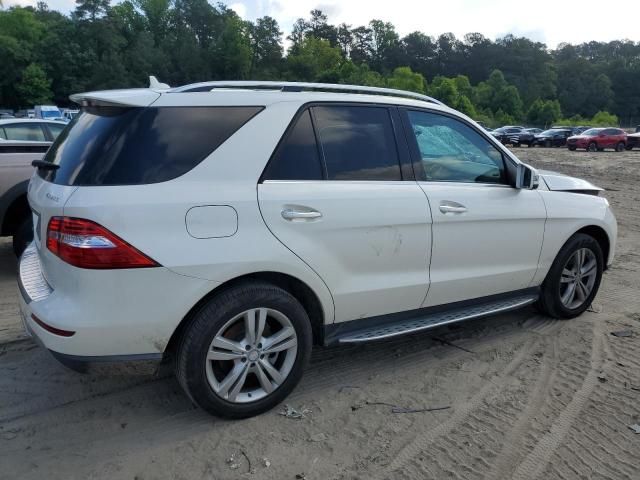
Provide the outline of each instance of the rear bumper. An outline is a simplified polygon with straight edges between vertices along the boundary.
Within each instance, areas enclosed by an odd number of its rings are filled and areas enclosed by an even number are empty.
[[[147,363],[157,364],[162,358],[169,339],[190,308],[218,284],[177,274],[165,268],[109,271],[84,270],[69,266],[65,276],[68,281],[60,282],[60,288],[54,288],[48,284],[43,273],[38,253],[32,243],[21,257],[19,268],[20,311],[25,331],[64,364],[76,370],[85,371],[114,362],[132,365],[136,369]],[[57,330],[66,331],[65,335],[55,334]]]

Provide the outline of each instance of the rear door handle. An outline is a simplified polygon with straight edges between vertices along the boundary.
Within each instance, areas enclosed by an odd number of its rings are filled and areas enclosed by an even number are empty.
[[[297,220],[310,220],[317,219],[322,217],[322,213],[318,211],[312,209],[306,210],[301,210],[288,208],[282,209],[281,216],[286,220],[292,221]]]
[[[442,201],[439,207],[440,211],[445,214],[448,213],[454,213],[458,214],[467,212],[467,208],[463,205],[456,202],[450,201]]]

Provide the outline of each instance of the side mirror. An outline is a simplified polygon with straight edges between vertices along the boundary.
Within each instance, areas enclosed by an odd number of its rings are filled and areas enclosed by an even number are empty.
[[[532,168],[524,164],[518,164],[516,174],[516,182],[515,187],[518,189],[523,189],[532,190],[538,188],[539,184],[539,178],[537,172]]]

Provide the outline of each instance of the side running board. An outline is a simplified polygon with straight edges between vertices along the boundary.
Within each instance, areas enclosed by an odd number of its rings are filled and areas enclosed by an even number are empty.
[[[534,302],[538,299],[538,291],[529,292],[507,298],[495,299],[472,305],[454,307],[432,313],[415,311],[416,315],[410,318],[404,318],[400,320],[390,320],[383,323],[378,321],[370,322],[376,325],[368,326],[364,325],[360,328],[343,334],[336,332],[337,342],[342,344],[366,342],[388,338],[429,329],[470,319],[482,317],[512,310],[525,306]]]

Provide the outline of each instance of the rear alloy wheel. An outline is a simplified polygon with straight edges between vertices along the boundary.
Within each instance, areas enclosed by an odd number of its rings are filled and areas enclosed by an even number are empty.
[[[573,318],[584,312],[589,306],[597,293],[600,284],[604,263],[602,251],[597,241],[591,236],[584,234],[577,234],[570,238],[560,251],[547,275],[542,287],[541,295],[537,305],[540,310],[549,315],[556,318]]]
[[[590,152],[594,152],[598,151],[598,148],[596,143],[594,142],[590,142],[587,148],[588,151]]]
[[[227,291],[211,300],[194,318],[184,335],[178,353],[176,369],[177,377],[185,390],[195,403],[211,413],[228,418],[242,418],[256,415],[272,408],[282,401],[298,383],[310,355],[311,345],[311,331],[309,319],[304,309],[296,299],[284,290],[266,283],[251,283]]]
[[[620,142],[616,145],[615,150],[617,152],[622,152],[625,150],[625,146],[624,142]]]

